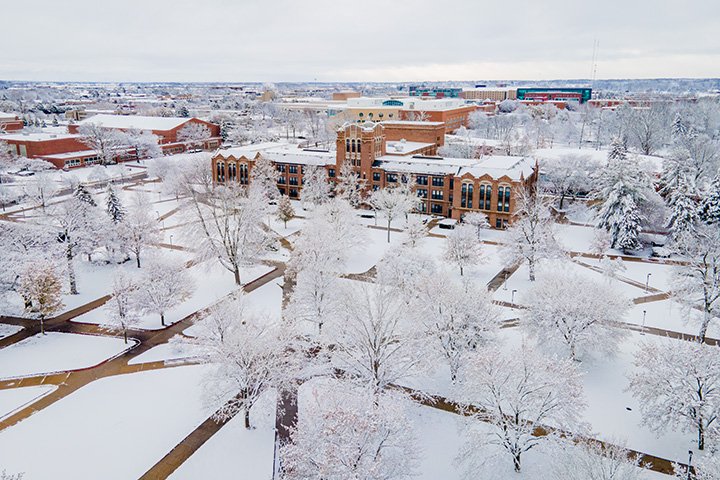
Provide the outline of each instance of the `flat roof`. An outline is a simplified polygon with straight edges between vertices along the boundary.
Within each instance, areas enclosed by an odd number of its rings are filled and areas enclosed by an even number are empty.
[[[193,117],[188,118],[180,117],[160,117],[129,115],[118,115],[98,114],[78,122],[78,125],[91,124],[97,124],[107,128],[128,129],[151,130],[165,131],[174,129],[193,119],[199,120]]]
[[[417,142],[398,140],[399,141],[386,141],[386,151],[388,155],[393,154],[407,154],[430,147],[434,147],[436,145],[433,143]]]
[[[445,124],[444,122],[432,121],[422,121],[400,120],[384,120],[379,123],[386,124],[405,126],[444,126]]]
[[[76,134],[44,132],[37,132],[35,133],[17,133],[0,135],[0,140],[6,141],[8,140],[13,141],[36,142],[76,138],[81,138],[81,135]]]

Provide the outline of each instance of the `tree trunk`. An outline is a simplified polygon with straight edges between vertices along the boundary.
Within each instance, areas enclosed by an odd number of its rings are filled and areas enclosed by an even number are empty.
[[[140,257],[139,253],[137,254],[136,255],[136,260],[137,268],[141,268]]]
[[[521,470],[521,463],[520,452],[514,452],[513,454],[513,458],[514,468],[515,472],[520,472]]]
[[[531,281],[535,281],[535,262],[533,261],[529,261],[528,264],[529,276],[529,280]]]
[[[125,327],[123,330],[124,339],[124,343],[126,344],[128,343],[128,339],[127,330]]]
[[[464,273],[463,269],[463,267],[461,264],[460,266],[460,273],[462,277]]]
[[[239,267],[235,266],[233,272],[236,285],[241,286],[241,279],[240,274]]]
[[[68,271],[68,275],[70,287],[70,294],[74,295],[78,294],[75,272],[73,262],[72,248],[69,245],[66,252],[66,256]]]
[[[161,322],[162,326],[166,326],[165,321],[164,312],[161,312],[160,314]]]
[[[244,420],[246,430],[251,428],[250,421],[250,412],[249,408],[245,408],[244,413]]]
[[[705,438],[705,434],[704,429],[702,425],[700,425],[698,429],[698,449],[702,451],[704,448]]]
[[[39,318],[40,320],[41,334],[45,335],[44,322],[44,315],[41,315]]]
[[[704,310],[704,315],[699,334],[698,336],[701,343],[705,343],[707,331],[711,317],[707,311],[708,310]]]
[[[387,230],[387,242],[390,243],[390,235],[391,221],[392,220],[388,219]]]

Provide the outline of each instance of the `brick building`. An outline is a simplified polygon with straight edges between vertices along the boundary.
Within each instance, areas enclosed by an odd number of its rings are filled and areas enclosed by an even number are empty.
[[[375,190],[413,180],[419,201],[418,212],[460,219],[465,212],[476,211],[486,214],[492,227],[503,228],[512,220],[518,190],[537,181],[537,165],[531,158],[494,156],[477,159],[448,158],[414,154],[412,148],[405,152],[390,152],[387,147],[395,142],[387,142],[384,125],[377,123],[348,123],[337,131],[336,152],[302,149],[280,144],[265,144],[221,150],[212,157],[213,178],[217,182],[235,181],[248,185],[254,161],[261,155],[270,158],[280,173],[279,190],[293,198],[298,198],[302,187],[304,169],[310,165],[326,168],[329,181],[333,182],[343,163],[348,162],[365,182],[368,191]]]
[[[100,114],[85,119],[68,127],[69,133],[77,133],[80,127],[85,124],[97,124],[105,128],[114,129],[125,132],[132,130],[148,131],[157,136],[158,142],[164,153],[170,154],[183,152],[187,149],[186,145],[178,140],[178,132],[187,125],[193,123],[206,126],[210,132],[210,137],[204,142],[203,149],[215,149],[221,144],[220,129],[219,125],[214,124],[195,118],[138,116],[134,115],[116,115]]]
[[[0,132],[12,132],[22,130],[24,126],[23,122],[17,115],[1,112],[0,113]]]

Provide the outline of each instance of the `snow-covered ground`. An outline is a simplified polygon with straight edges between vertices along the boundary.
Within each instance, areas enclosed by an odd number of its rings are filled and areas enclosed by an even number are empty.
[[[53,385],[41,385],[39,386],[34,386],[17,388],[5,389],[0,390],[0,420],[6,417],[32,403],[58,388]]]
[[[26,472],[26,479],[61,479],[94,480],[100,478],[107,480],[124,480],[140,477],[208,416],[210,412],[203,406],[201,379],[206,366],[186,366],[164,370],[143,372],[100,379],[42,410],[16,425],[0,432],[0,449],[3,467],[11,472]],[[42,461],[38,461],[38,452],[42,452]]]
[[[22,330],[24,328],[19,326],[13,325],[4,324],[0,324],[0,339],[5,338],[14,334]]]
[[[0,350],[0,378],[10,378],[51,373],[84,368],[96,365],[107,359],[115,356],[132,347],[135,342],[124,343],[122,338],[49,332],[45,335],[38,334],[11,345]]]

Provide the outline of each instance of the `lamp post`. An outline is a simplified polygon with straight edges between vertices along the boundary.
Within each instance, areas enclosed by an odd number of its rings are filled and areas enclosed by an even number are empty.
[[[517,289],[513,289],[511,292],[511,303],[515,304],[514,303],[514,296],[517,291]]]
[[[691,475],[691,463],[693,455],[693,451],[689,449],[688,454],[689,456],[687,470],[687,480],[692,480]]]
[[[170,245],[172,248],[173,244],[173,236],[171,233],[169,237],[170,241]]]
[[[640,333],[641,335],[645,335],[645,331],[646,315],[647,311],[645,310],[643,310],[643,314],[642,329]]]
[[[645,288],[646,294],[649,290],[649,282],[651,275],[651,273],[648,273],[646,279],[646,283]]]
[[[506,271],[504,275],[504,280],[503,289],[506,290],[507,290],[507,279],[508,275]]]

